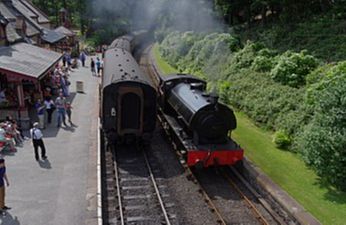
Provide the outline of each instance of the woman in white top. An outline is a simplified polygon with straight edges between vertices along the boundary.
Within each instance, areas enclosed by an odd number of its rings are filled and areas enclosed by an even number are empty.
[[[55,109],[55,105],[53,100],[49,97],[44,101],[44,103],[48,117],[48,124],[50,124],[52,120],[52,113],[53,113]]]

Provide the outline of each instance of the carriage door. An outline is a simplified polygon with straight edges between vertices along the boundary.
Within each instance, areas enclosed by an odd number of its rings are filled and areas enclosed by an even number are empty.
[[[141,89],[137,87],[122,87],[119,91],[120,95],[119,96],[118,104],[120,107],[119,112],[121,113],[118,117],[118,130],[120,135],[131,134],[138,135],[142,135],[143,125],[143,93]]]

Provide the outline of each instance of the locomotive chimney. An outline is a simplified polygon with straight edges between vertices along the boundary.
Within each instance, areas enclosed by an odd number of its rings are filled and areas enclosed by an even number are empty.
[[[213,93],[212,93],[210,95],[210,100],[211,104],[212,104],[216,107],[218,102],[219,96],[217,94]]]

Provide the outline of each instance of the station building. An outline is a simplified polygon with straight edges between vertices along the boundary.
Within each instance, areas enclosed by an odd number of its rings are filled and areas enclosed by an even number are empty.
[[[75,38],[75,34],[67,28],[61,27],[53,29],[48,17],[28,0],[0,0],[0,121],[5,119],[9,114],[23,123],[29,120],[29,112],[37,99],[42,99],[45,95],[45,89],[49,84],[50,76],[57,65],[63,56],[62,52],[66,50],[66,46],[70,44],[71,38]]]

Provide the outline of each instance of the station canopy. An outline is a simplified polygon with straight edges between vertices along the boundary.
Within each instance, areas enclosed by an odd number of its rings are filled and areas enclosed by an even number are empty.
[[[53,31],[61,33],[69,37],[77,36],[75,35],[77,34],[67,28],[63,26],[61,26],[57,28]]]
[[[49,50],[32,45],[24,43],[20,43],[10,46],[0,47],[0,72],[7,74],[7,79],[10,81],[17,81],[24,78],[24,79],[37,80],[43,78],[52,67],[62,58],[62,54]]]

